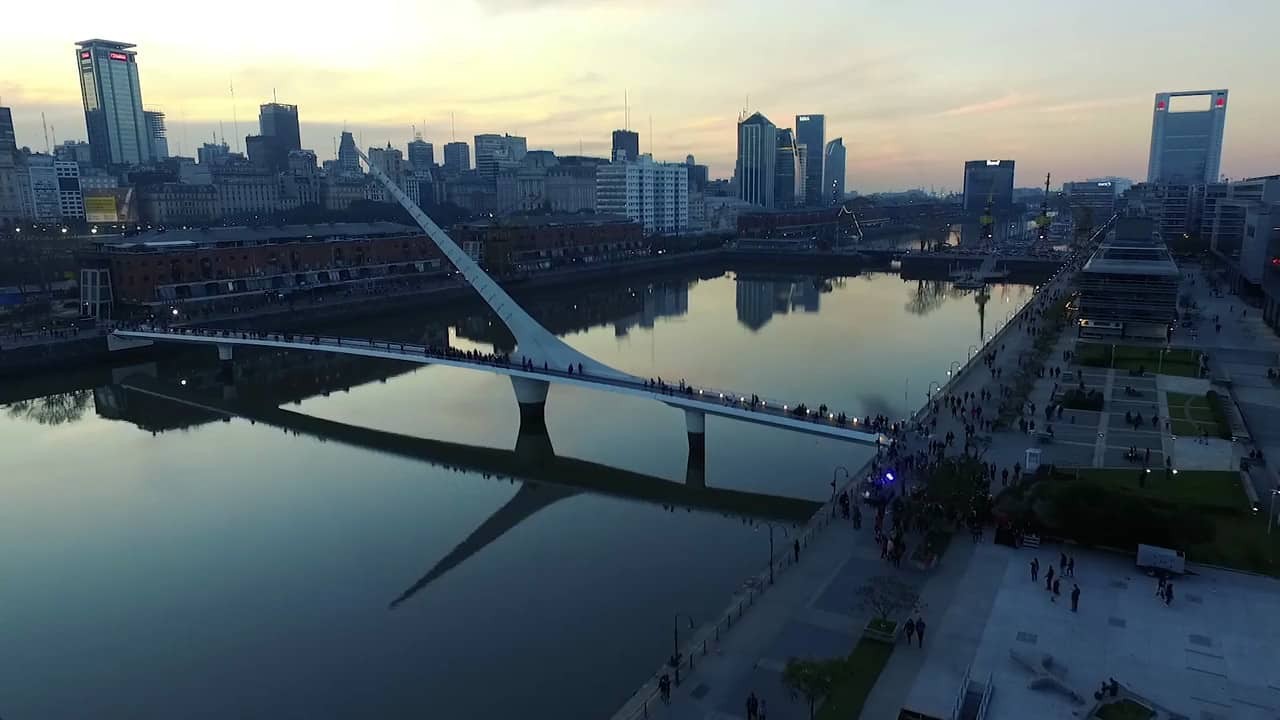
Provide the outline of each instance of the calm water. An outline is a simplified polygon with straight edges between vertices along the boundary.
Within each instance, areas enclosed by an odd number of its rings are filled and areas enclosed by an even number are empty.
[[[600,717],[610,714],[670,653],[673,613],[712,620],[744,578],[767,562],[768,538],[736,513],[677,506],[688,474],[683,414],[657,403],[562,387],[552,388],[546,411],[549,440],[522,434],[509,381],[486,373],[299,354],[242,353],[231,381],[207,353],[193,350],[131,367],[0,386],[0,524],[0,712],[5,718]],[[667,276],[532,296],[526,306],[576,347],[620,369],[865,413],[902,414],[980,337],[980,313],[974,295],[886,275],[826,279],[745,272],[711,276]],[[709,417],[705,482],[708,487],[825,500],[835,466],[860,466],[865,449]],[[413,340],[447,334],[457,347],[506,346],[510,339],[475,307],[416,311],[326,329]],[[984,312],[987,332],[1029,294],[1029,287],[994,288]],[[636,487],[663,488],[657,500],[638,499]]]

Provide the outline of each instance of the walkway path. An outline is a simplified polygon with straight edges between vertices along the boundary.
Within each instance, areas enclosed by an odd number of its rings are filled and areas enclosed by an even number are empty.
[[[930,574],[906,567],[896,570],[881,560],[873,535],[873,510],[859,531],[846,520],[836,520],[830,528],[814,536],[793,570],[778,576],[777,585],[762,596],[718,646],[710,645],[707,656],[696,658],[696,670],[673,693],[669,706],[655,700],[646,709],[650,717],[690,719],[701,718],[720,720],[745,717],[745,699],[751,691],[766,701],[770,719],[807,718],[807,708],[793,699],[781,683],[781,673],[788,657],[836,657],[848,654],[860,636],[867,617],[856,608],[855,591],[875,575],[895,574],[921,589],[925,615],[945,647],[955,649],[960,655],[942,657],[903,648],[894,653],[873,691],[863,717],[879,720],[896,717],[922,670],[933,674],[941,667],[961,673],[978,645],[972,628],[965,629],[965,616],[989,610],[992,599],[955,582],[970,566],[973,545],[957,537],[939,569]],[[936,399],[943,405],[935,417],[931,410],[918,419],[930,425],[934,438],[941,439],[951,432],[958,437],[951,454],[958,454],[963,447],[965,420],[945,407],[946,398],[972,394],[987,418],[994,418],[998,396],[983,404],[975,396],[993,387],[992,372],[980,357],[967,365]],[[984,351],[996,353],[991,368],[1008,383],[1022,361],[1033,353],[1034,334],[1016,318],[992,340]],[[996,433],[984,457],[999,456],[1011,466],[1026,448],[1026,441],[1016,433]],[[1021,318],[1042,310],[1052,293],[1066,286],[1064,277],[1044,288]],[[644,716],[629,705],[615,720]],[[908,450],[920,449],[926,441],[912,433]],[[966,596],[961,604],[953,605],[961,590]]]

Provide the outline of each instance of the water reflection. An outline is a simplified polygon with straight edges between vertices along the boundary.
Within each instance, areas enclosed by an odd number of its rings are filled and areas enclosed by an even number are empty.
[[[744,326],[755,332],[763,328],[776,315],[784,315],[790,312],[815,313],[820,312],[820,294],[831,292],[833,288],[832,279],[815,276],[791,276],[739,274],[735,277],[736,309],[738,321]]]
[[[93,394],[88,390],[77,390],[73,391],[56,393],[30,399],[20,400],[4,406],[5,413],[11,418],[32,421],[42,425],[59,425],[81,419],[88,408]]]

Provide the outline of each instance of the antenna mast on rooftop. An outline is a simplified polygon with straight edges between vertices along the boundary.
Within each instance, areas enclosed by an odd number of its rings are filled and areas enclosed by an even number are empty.
[[[45,152],[50,153],[49,134],[48,127],[44,112],[41,113],[43,131],[44,135]]]
[[[229,80],[230,96],[232,105],[233,119],[233,126],[236,142],[236,152],[239,153],[241,149],[240,146],[240,140],[238,126],[238,118],[235,100],[233,80]]]

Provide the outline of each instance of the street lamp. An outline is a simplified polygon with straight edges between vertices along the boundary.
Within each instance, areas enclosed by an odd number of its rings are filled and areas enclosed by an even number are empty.
[[[789,536],[786,526],[767,521],[761,521],[761,524],[767,526],[769,530],[769,582],[771,586],[774,582],[774,559],[775,555],[773,531],[777,528],[783,532],[784,538]]]
[[[958,373],[963,364],[958,361],[952,361],[949,365],[948,376],[955,377]]]
[[[971,359],[981,348],[975,344],[971,344],[967,351],[967,359]]]
[[[836,512],[835,505],[837,481],[837,473],[844,472],[844,478],[847,482],[850,474],[847,468],[841,465],[833,468],[833,474],[831,482],[832,493],[831,496],[831,514],[834,519]]]
[[[1271,494],[1270,511],[1268,521],[1268,535],[1270,535],[1276,514],[1276,500],[1277,496],[1280,496],[1280,488],[1270,490]]]
[[[693,618],[689,615],[682,613],[676,613],[673,618],[673,653],[669,661],[670,666],[674,669],[674,680],[677,687],[680,683],[680,677],[679,673],[681,656],[679,642],[679,631],[680,621],[682,618],[687,620],[690,631],[695,627]]]

